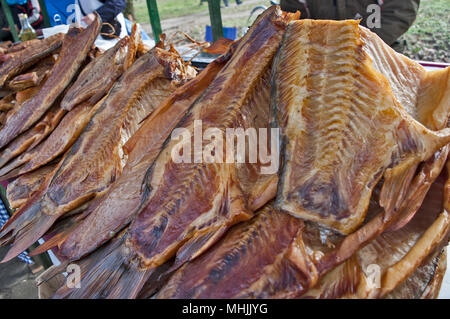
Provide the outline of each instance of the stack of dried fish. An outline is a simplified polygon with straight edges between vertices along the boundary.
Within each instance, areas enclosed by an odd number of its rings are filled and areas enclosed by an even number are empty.
[[[134,61],[139,41],[133,36],[91,61],[78,76],[74,73],[57,92],[39,89],[30,104],[37,111],[19,125],[13,120],[0,131],[0,141],[5,150],[5,166],[0,172],[4,176],[21,176],[11,184],[7,194],[19,210],[0,232],[2,244],[13,244],[4,261],[13,258],[45,234],[47,241],[32,253],[37,254],[53,248],[63,263],[44,272],[39,281],[45,281],[66,270],[67,263],[77,263],[81,268],[81,289],[62,286],[55,294],[55,298],[147,298],[153,296],[160,298],[361,298],[437,297],[445,268],[446,249],[450,228],[450,164],[447,160],[450,138],[448,123],[450,112],[450,68],[431,72],[387,47],[377,36],[354,21],[299,20],[299,14],[288,14],[273,6],[260,16],[244,36],[197,76],[173,50],[166,51],[157,46]],[[200,121],[200,134],[225,134],[227,129],[280,128],[281,151],[276,136],[268,136],[269,142],[259,140],[258,149],[264,148],[281,163],[278,171],[267,170],[267,162],[260,156],[254,161],[227,161],[222,149],[214,149],[215,161],[192,161],[175,162],[172,155],[180,153],[178,140],[169,138],[176,128],[187,132],[193,145]],[[11,134],[26,134],[36,121],[53,109],[66,115],[45,142],[33,140],[26,151],[15,151]],[[53,70],[63,63],[66,40]],[[24,115],[17,110],[8,119]],[[78,36],[94,32],[92,26]],[[50,95],[56,105],[46,105]],[[107,64],[112,70],[99,72]],[[46,83],[55,77],[51,71]]]

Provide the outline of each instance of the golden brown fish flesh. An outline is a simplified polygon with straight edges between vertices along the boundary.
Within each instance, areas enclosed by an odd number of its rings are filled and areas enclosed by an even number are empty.
[[[346,234],[355,231],[363,222],[374,186],[383,175],[384,181],[380,202],[386,211],[386,218],[390,218],[399,206],[419,163],[426,160],[450,141],[450,133],[448,129],[437,132],[429,130],[410,116],[394,95],[386,77],[376,71],[371,60],[364,51],[360,28],[357,21],[336,21],[302,20],[290,24],[274,66],[274,88],[273,105],[283,137],[283,156],[284,164],[278,191],[277,206],[296,216],[317,222]]]
[[[196,163],[192,162],[174,163],[171,154],[178,146],[178,139],[169,139],[148,171],[143,182],[145,198],[127,232],[82,260],[86,267],[81,270],[86,273],[81,282],[82,289],[70,291],[63,287],[56,295],[76,298],[98,296],[113,298],[127,298],[136,297],[149,276],[160,266],[176,256],[175,268],[195,258],[211,247],[233,224],[251,218],[256,205],[264,204],[276,195],[270,181],[276,183],[276,179],[263,177],[261,182],[250,188],[239,180],[239,176],[250,176],[256,180],[261,172],[257,169],[246,169],[247,164],[207,163]],[[288,22],[299,16],[282,13],[277,7],[273,7],[260,16],[237,46],[231,58],[200,98],[196,100],[178,126],[192,133],[197,119],[203,121],[203,132],[212,126],[225,133],[226,128],[268,128],[270,121],[269,93],[270,67]],[[103,281],[107,277],[112,279],[107,282]],[[241,168],[247,172],[240,173]]]
[[[48,176],[56,167],[57,163],[53,163],[43,167],[35,171],[21,176],[16,179],[12,182],[8,184],[7,191],[7,198],[12,209],[17,209],[24,205],[34,192],[38,190]]]

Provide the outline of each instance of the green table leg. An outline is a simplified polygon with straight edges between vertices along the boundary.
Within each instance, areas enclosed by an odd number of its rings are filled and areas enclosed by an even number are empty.
[[[150,21],[152,28],[155,42],[158,42],[160,39],[160,35],[162,31],[159,14],[156,0],[147,0],[147,5],[149,13]]]
[[[7,3],[6,4],[6,0],[1,0],[2,8],[6,17],[14,42],[19,42],[20,40],[18,34],[12,15],[11,10]]]
[[[44,25],[46,28],[51,27],[50,19],[48,13],[45,3],[45,0],[39,0],[40,8],[41,8],[41,12],[43,16]]]
[[[208,0],[208,5],[212,30],[213,40],[216,41],[223,37],[223,29],[221,13],[220,4],[220,0]]]

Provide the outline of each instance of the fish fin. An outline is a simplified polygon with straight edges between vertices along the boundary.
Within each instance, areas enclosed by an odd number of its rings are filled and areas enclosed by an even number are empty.
[[[176,259],[172,267],[167,271],[170,272],[174,271],[180,267],[184,264],[196,258],[207,250],[216,242],[221,238],[228,228],[229,227],[220,227],[222,228],[210,230],[201,234],[197,234],[193,237],[188,240],[177,252]]]
[[[29,256],[32,257],[43,253],[53,248],[58,247],[63,243],[70,234],[70,230],[58,233],[49,239],[45,240],[45,242],[29,253]]]
[[[96,299],[113,298],[127,299],[136,298],[142,288],[153,271],[153,269],[145,270],[141,270],[137,265],[132,263],[133,259],[128,248],[124,246],[125,236],[115,239],[85,258],[76,263],[80,266],[81,274],[80,288],[72,288],[65,285],[58,289],[53,298],[57,299],[64,298],[77,299],[92,298]]]
[[[435,156],[423,164],[408,190],[408,194],[402,204],[398,214],[395,219],[389,227],[387,231],[394,231],[398,230],[407,224],[415,215],[422,205],[425,198],[429,191],[431,186],[441,173],[445,165],[450,148],[448,146],[435,153]]]
[[[383,207],[385,211],[385,220],[389,220],[400,207],[407,193],[409,187],[418,167],[418,164],[415,159],[411,158],[410,160],[405,161],[398,165],[385,171],[384,176],[384,182],[381,190],[379,202],[381,207]]]
[[[3,227],[0,232],[0,245],[4,245],[12,242],[12,246],[4,258],[0,263],[6,262],[17,256],[28,248],[40,238],[52,225],[56,221],[58,217],[57,215],[48,215],[42,212],[41,200],[25,206],[10,219]]]

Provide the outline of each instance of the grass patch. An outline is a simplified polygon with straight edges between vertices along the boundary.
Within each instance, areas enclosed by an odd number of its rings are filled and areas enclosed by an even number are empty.
[[[450,62],[450,33],[449,29],[450,21],[450,0],[422,0],[420,4],[420,8],[415,22],[404,36],[407,42],[407,46],[404,53],[411,58],[420,60],[435,61]]]
[[[202,12],[208,12],[208,5],[206,1],[200,6],[200,0],[159,0],[157,2],[160,18],[162,20],[170,18]],[[134,2],[136,17],[137,21],[141,23],[149,23],[148,8],[147,10],[146,0],[135,0],[135,4]]]

